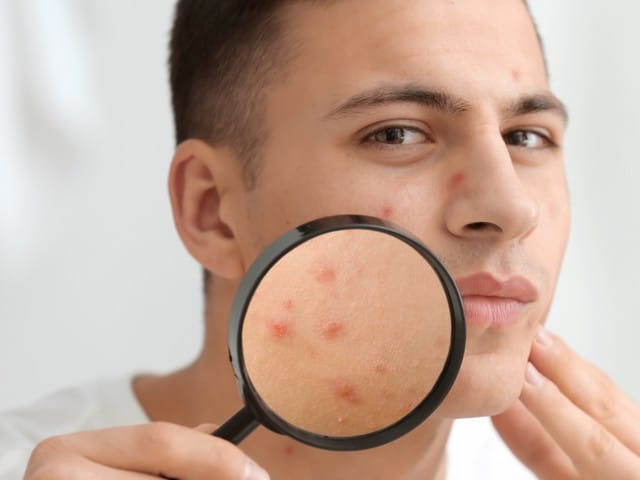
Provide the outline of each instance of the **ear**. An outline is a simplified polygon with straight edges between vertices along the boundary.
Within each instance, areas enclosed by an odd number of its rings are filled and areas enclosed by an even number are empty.
[[[235,210],[228,207],[222,207],[225,202],[231,201],[227,193],[234,184],[233,178],[237,169],[237,161],[228,150],[211,146],[201,140],[189,139],[178,146],[174,155],[169,176],[169,189],[174,220],[178,232],[184,244],[192,256],[205,268],[217,276],[232,279],[240,277],[245,272],[242,257],[232,224],[221,217],[221,212]]]

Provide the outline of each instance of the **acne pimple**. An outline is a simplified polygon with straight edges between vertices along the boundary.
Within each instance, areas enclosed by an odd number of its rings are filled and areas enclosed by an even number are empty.
[[[284,447],[284,451],[285,455],[289,455],[288,456],[292,455],[294,451],[294,447],[293,446],[288,444]]]
[[[392,217],[393,213],[393,207],[389,204],[384,204],[381,209],[381,214],[382,218],[388,219]]]
[[[521,73],[518,69],[514,69],[513,71],[512,69],[512,79],[516,82],[518,82],[521,78]]]
[[[342,379],[335,379],[330,382],[334,395],[339,399],[351,404],[355,405],[359,405],[363,403],[363,401],[354,384],[346,380]]]
[[[452,190],[456,188],[461,184],[464,179],[464,175],[462,173],[458,172],[457,172],[450,178],[449,185]]]
[[[330,320],[321,323],[321,334],[324,339],[329,340],[333,340],[337,338],[343,334],[344,328],[343,323],[335,320]]]
[[[277,317],[272,317],[267,320],[267,327],[271,336],[277,339],[281,339],[284,338],[290,334],[290,329],[288,323],[285,319]]]
[[[318,264],[312,269],[312,273],[315,279],[320,283],[326,284],[332,282],[336,279],[336,272],[333,268],[328,265],[324,264]]]

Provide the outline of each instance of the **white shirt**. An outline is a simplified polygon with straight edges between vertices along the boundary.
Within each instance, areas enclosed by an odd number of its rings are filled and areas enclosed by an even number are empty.
[[[109,379],[78,387],[66,389],[47,396],[26,407],[0,414],[0,480],[16,480],[22,478],[32,449],[40,440],[55,435],[78,431],[144,423],[149,421],[133,392],[130,376],[116,379]],[[448,480],[528,480],[536,478],[516,460],[494,431],[487,418],[457,420],[454,424],[448,445]]]

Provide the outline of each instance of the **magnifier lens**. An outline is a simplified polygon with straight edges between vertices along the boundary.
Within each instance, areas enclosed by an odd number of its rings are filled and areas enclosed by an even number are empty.
[[[453,281],[440,262],[417,239],[379,219],[359,216],[337,216],[316,220],[289,232],[268,247],[247,272],[234,302],[230,324],[229,349],[234,369],[246,406],[213,434],[238,443],[260,422],[272,430],[322,448],[350,450],[368,448],[388,442],[414,428],[430,415],[446,396],[458,372],[464,351],[465,331],[462,302]]]
[[[451,332],[449,305],[436,273],[414,248],[394,237],[377,231],[360,229],[336,231],[319,236],[297,247],[277,262],[261,282],[252,299],[245,318],[242,339],[246,369],[253,386],[269,409],[289,423],[311,433],[333,436],[356,436],[380,430],[398,421],[411,412],[430,392],[443,369],[449,351]]]

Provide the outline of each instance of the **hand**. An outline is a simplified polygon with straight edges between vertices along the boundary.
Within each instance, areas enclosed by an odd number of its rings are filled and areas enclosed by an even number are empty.
[[[197,480],[269,480],[267,474],[234,445],[206,433],[214,430],[215,426],[201,426],[194,430],[167,423],[156,422],[144,425],[83,432],[50,438],[40,443],[32,453],[24,478],[26,480],[66,480],[96,478],[108,480],[134,480],[166,478]]]
[[[513,453],[541,479],[557,480],[572,479],[597,479],[640,480],[640,409],[614,385],[610,379],[594,366],[571,351],[562,340],[542,328],[532,348],[524,386],[519,400],[508,410],[492,419],[496,429]]]

